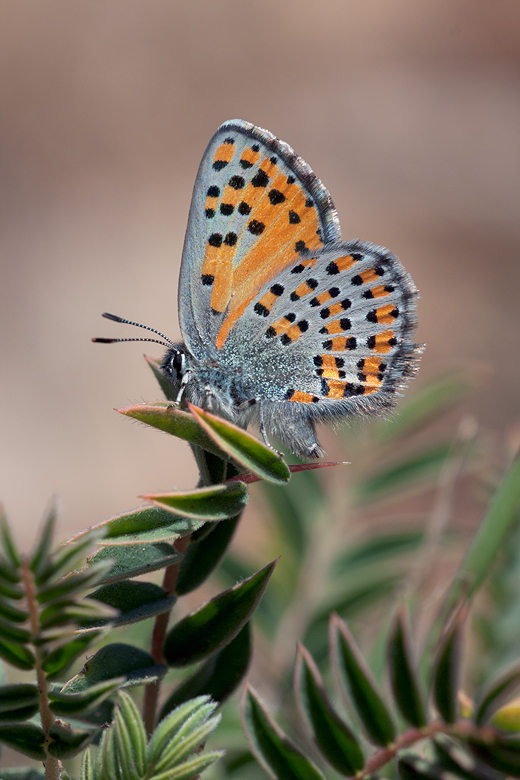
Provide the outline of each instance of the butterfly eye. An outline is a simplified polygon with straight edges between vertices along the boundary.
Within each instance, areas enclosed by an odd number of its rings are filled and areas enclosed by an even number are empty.
[[[186,369],[186,358],[185,353],[177,349],[172,355],[171,362],[171,368],[172,374],[175,373],[178,381],[181,381]]]

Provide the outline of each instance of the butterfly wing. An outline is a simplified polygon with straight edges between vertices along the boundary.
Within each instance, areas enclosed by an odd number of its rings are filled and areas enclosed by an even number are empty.
[[[411,278],[396,257],[387,250],[369,243],[356,240],[323,247],[291,265],[261,289],[233,330],[223,351],[223,359],[231,363],[247,365],[250,377],[254,378],[254,395],[261,399],[263,420],[269,433],[275,435],[299,454],[315,458],[321,452],[315,438],[314,423],[361,413],[376,414],[395,404],[395,396],[415,372],[422,348],[414,343],[417,291]]]
[[[195,183],[182,259],[179,287],[179,313],[181,329],[187,346],[196,358],[219,357],[229,336],[247,308],[267,282],[294,264],[298,256],[340,240],[339,220],[329,193],[305,162],[286,144],[267,131],[241,120],[231,120],[219,128],[205,151]]]

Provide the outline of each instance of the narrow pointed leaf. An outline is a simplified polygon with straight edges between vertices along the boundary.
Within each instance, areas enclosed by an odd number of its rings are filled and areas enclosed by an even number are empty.
[[[389,709],[385,704],[368,666],[364,660],[353,636],[343,621],[336,615],[331,622],[331,644],[335,645],[336,653],[331,653],[341,677],[346,681],[348,690],[356,712],[366,731],[371,742],[382,747],[387,746],[395,740],[396,730]]]
[[[44,749],[45,735],[42,729],[32,724],[0,724],[0,741],[26,756],[42,761],[47,756]]]
[[[148,760],[150,764],[155,764],[174,741],[182,737],[190,728],[192,724],[199,724],[205,722],[215,710],[216,704],[207,696],[200,696],[178,706],[165,717],[162,717],[151,737],[148,746]]]
[[[275,484],[286,484],[290,478],[290,472],[282,456],[270,448],[261,443],[253,436],[237,426],[191,404],[188,404],[189,410],[201,426],[216,444],[247,471],[262,479]]]
[[[25,597],[25,592],[24,588],[16,584],[9,583],[4,581],[0,581],[0,596],[4,597],[7,599],[19,600]]]
[[[4,552],[8,562],[16,572],[21,567],[21,558],[13,539],[2,507],[0,505],[0,538]]]
[[[242,712],[243,726],[254,754],[261,765],[270,776],[276,780],[324,780],[322,773],[315,766],[287,737],[271,717],[265,706],[249,686],[244,697]]]
[[[196,777],[207,767],[224,755],[226,751],[212,751],[189,759],[173,769],[168,770],[161,775],[154,775],[153,780],[191,780]]]
[[[404,780],[449,780],[445,776],[442,769],[419,757],[411,756],[406,756],[398,761],[397,768],[398,772],[398,776]]]
[[[76,693],[65,693],[62,691],[49,691],[50,708],[53,713],[60,716],[68,718],[86,713],[95,708],[125,682],[125,678],[121,677],[99,683],[83,691]]]
[[[467,615],[467,609],[461,609],[455,616],[441,641],[434,666],[434,673],[432,683],[432,693],[435,704],[442,718],[448,723],[453,723],[457,719],[458,709],[458,695],[460,676],[461,650],[463,625]]]
[[[20,644],[24,645],[29,643],[31,638],[31,633],[27,630],[19,627],[15,624],[10,623],[0,619],[0,632],[2,639],[16,644]]]
[[[108,546],[102,548],[88,559],[89,564],[110,559],[112,563],[112,567],[99,583],[106,584],[120,580],[127,579],[165,568],[179,561],[182,557],[171,544],[162,542],[151,544]]]
[[[164,395],[170,401],[175,402],[179,391],[179,386],[174,386],[166,377],[161,369],[161,361],[146,355],[144,357],[159,384]]]
[[[509,739],[505,738],[490,744],[474,739],[469,739],[468,743],[471,750],[477,757],[492,768],[516,777],[520,777],[520,740],[516,738]]]
[[[21,610],[9,603],[8,601],[0,599],[0,616],[6,620],[15,622],[20,623],[24,623],[29,617],[28,611]]]
[[[143,506],[134,510],[112,517],[95,527],[104,528],[105,537],[99,541],[99,546],[130,545],[134,546],[137,544],[169,542],[193,532],[203,525],[203,521],[186,518],[155,506]],[[80,533],[73,541],[81,536]]]
[[[199,425],[191,414],[176,407],[170,403],[161,402],[153,404],[135,404],[115,411],[132,418],[189,442],[191,444],[207,450],[220,457],[228,457],[223,452]]]
[[[30,563],[30,567],[36,578],[47,564],[52,545],[58,509],[55,499],[50,508],[41,532],[40,537],[35,546],[35,551]]]
[[[102,532],[90,530],[81,537],[81,540],[73,544],[69,544],[65,545],[56,552],[36,578],[37,585],[40,586],[47,582],[52,578],[57,578],[66,574],[76,568],[86,553],[100,538]]]
[[[15,584],[21,581],[22,577],[20,572],[18,568],[13,567],[12,563],[6,559],[3,555],[0,554],[0,578],[5,581],[10,583]]]
[[[231,540],[240,519],[240,514],[234,517],[211,525],[209,532],[199,540],[192,540],[185,554],[181,565],[180,572],[177,582],[175,591],[177,595],[184,595],[200,586],[206,579],[218,564],[225,552]]]
[[[508,533],[517,520],[520,503],[520,457],[518,457],[504,478],[495,493],[486,515],[463,560],[457,577],[446,600],[446,609],[449,609],[463,591],[470,598],[485,580],[489,573]]]
[[[0,721],[12,721],[25,720],[35,714],[39,708],[39,696],[37,686],[30,684],[13,684],[0,687]]]
[[[0,657],[2,658],[8,663],[22,670],[28,670],[34,668],[36,662],[33,654],[29,649],[22,645],[15,644],[11,642],[0,640]]]
[[[477,693],[475,699],[476,703],[475,718],[477,725],[482,725],[488,721],[490,717],[520,689],[520,661],[517,661],[507,669],[499,676],[483,687]]]
[[[176,597],[168,597],[165,590],[159,586],[149,582],[125,580],[104,585],[92,593],[90,597],[119,610],[120,614],[109,621],[115,626],[125,625],[158,615],[172,608],[176,601]]]
[[[250,661],[251,653],[250,626],[248,622],[244,627],[228,645],[218,652],[213,654],[194,674],[174,690],[163,706],[160,717],[161,720],[180,704],[201,695],[209,695],[212,700],[220,704],[227,699],[240,683],[246,672]]]
[[[426,717],[415,669],[413,664],[408,633],[405,627],[404,616],[400,610],[397,616],[390,634],[388,645],[388,662],[391,684],[395,700],[404,718],[413,726],[421,729],[426,723]]]
[[[120,643],[112,643],[103,647],[91,658],[87,661],[82,672],[71,679],[64,687],[62,692],[72,693],[82,691],[103,681],[125,676],[128,682],[138,684],[142,682],[151,682],[167,671],[165,665],[155,664],[153,657],[144,651],[134,646]]]
[[[466,750],[462,748],[460,744],[442,734],[439,734],[434,737],[434,744],[439,764],[445,771],[465,780],[503,780],[503,775],[499,773],[482,763],[474,756]]]
[[[221,715],[219,714],[214,717],[209,719],[197,727],[190,728],[183,736],[182,739],[175,740],[163,754],[155,766],[155,770],[159,776],[165,771],[172,769],[203,744],[215,729],[221,719]]]
[[[276,560],[249,578],[205,603],[174,626],[168,634],[164,646],[164,657],[171,666],[182,666],[195,663],[227,645],[239,632],[255,611],[276,563]]]
[[[347,725],[339,716],[333,707],[326,693],[321,676],[313,659],[303,646],[299,646],[295,678],[295,691],[300,704],[311,726],[317,746],[328,762],[339,772],[344,775],[353,775],[364,766],[364,755],[357,740]]]
[[[223,484],[186,491],[173,493],[151,494],[142,496],[161,508],[172,511],[187,518],[209,521],[217,521],[230,518],[242,511],[247,504],[248,494],[246,486],[240,482],[228,484]]]
[[[84,729],[74,729],[57,721],[51,727],[49,731],[52,741],[49,746],[49,753],[53,756],[62,759],[73,757],[83,750],[96,736],[99,732],[99,728],[92,729],[88,730]]]
[[[38,590],[37,599],[40,604],[45,604],[56,600],[73,596],[90,587],[97,585],[98,581],[110,567],[109,562],[98,562],[97,564],[89,567],[80,572],[75,572],[53,583],[50,583]]]
[[[139,778],[145,775],[147,760],[146,756],[147,746],[146,735],[143,723],[139,712],[135,704],[130,696],[122,691],[120,691],[119,696],[118,709],[121,719],[130,738],[132,753]]]
[[[46,672],[48,679],[56,679],[67,667],[75,658],[85,651],[88,646],[97,638],[97,632],[91,632],[93,633],[76,636],[74,638],[51,651],[46,657],[42,664],[42,668]]]

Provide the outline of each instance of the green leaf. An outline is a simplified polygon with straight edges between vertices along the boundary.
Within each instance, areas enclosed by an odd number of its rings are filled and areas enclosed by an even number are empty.
[[[440,767],[436,767],[426,760],[417,756],[409,756],[402,757],[398,762],[397,767],[399,776],[404,780],[448,780]]]
[[[53,756],[62,759],[73,757],[85,748],[96,736],[99,732],[98,728],[88,730],[82,729],[74,729],[69,726],[56,721],[49,729],[49,734],[52,740],[49,746],[49,753]]]
[[[0,619],[0,634],[2,635],[2,639],[6,640],[15,644],[20,644],[24,645],[29,643],[31,639],[31,635],[29,631],[12,624],[12,623]]]
[[[319,749],[328,762],[339,772],[344,775],[353,775],[364,766],[364,756],[359,744],[354,735],[347,725],[339,716],[333,707],[326,693],[321,676],[312,657],[301,644],[298,650],[295,678],[295,690],[297,698],[313,730],[314,738]]]
[[[144,651],[134,646],[120,643],[112,643],[103,647],[91,658],[87,661],[83,671],[71,679],[63,688],[61,692],[72,693],[82,691],[103,681],[125,676],[128,685],[140,684],[154,681],[164,674],[167,669],[165,665],[155,663],[153,657]]]
[[[225,754],[225,751],[212,751],[189,759],[181,765],[160,775],[154,776],[154,780],[191,780],[196,777],[206,768]]]
[[[480,762],[472,755],[463,749],[461,745],[443,734],[434,735],[434,745],[436,753],[438,757],[438,762],[445,771],[465,780],[503,780],[503,776]]]
[[[120,611],[119,617],[111,618],[110,622],[115,626],[125,625],[155,616],[172,608],[176,601],[176,597],[168,597],[165,590],[159,586],[149,582],[126,580],[104,585],[92,593],[91,597]]]
[[[80,541],[73,544],[67,544],[51,557],[36,578],[37,585],[41,586],[52,578],[55,579],[62,575],[64,576],[74,569],[78,567],[81,562],[86,551],[90,549],[100,539],[101,533],[93,530],[90,530],[82,536]]]
[[[0,686],[0,721],[15,721],[24,720],[33,716],[39,710],[39,696],[37,686],[32,684],[12,684]]]
[[[208,521],[218,521],[233,517],[244,509],[247,503],[248,495],[246,486],[240,482],[209,486],[188,491],[170,493],[150,494],[142,496],[161,508],[173,511],[185,517]]]
[[[368,666],[364,660],[353,636],[343,621],[337,616],[333,616],[331,622],[331,644],[334,643],[335,651],[333,658],[341,677],[344,678],[357,715],[362,723],[371,742],[384,747],[395,741],[396,733],[391,714],[384,701],[379,691]]]
[[[462,637],[463,628],[467,613],[466,608],[461,608],[455,615],[441,640],[439,649],[435,660],[432,687],[433,700],[442,718],[448,723],[455,723],[458,713],[458,694],[460,678],[460,672]]]
[[[487,513],[462,562],[459,572],[446,600],[446,609],[450,608],[463,591],[469,598],[476,592],[488,575],[507,535],[518,519],[518,511],[520,503],[520,458],[518,458],[496,491]]]
[[[520,661],[516,661],[497,677],[480,689],[475,696],[475,722],[480,726],[487,722],[491,716],[517,692],[520,687]]]
[[[0,505],[0,538],[2,546],[8,562],[15,571],[19,569],[21,565],[21,558],[15,545],[2,507]]]
[[[360,483],[357,493],[359,502],[364,503],[380,499],[388,493],[392,493],[407,487],[420,480],[422,481],[438,473],[451,452],[451,444],[441,444],[424,451],[416,453],[411,457],[399,463],[376,474]]]
[[[211,525],[208,533],[198,540],[191,540],[183,559],[175,591],[177,595],[184,595],[200,586],[218,564],[225,552],[231,540],[240,519],[240,514],[234,517]]]
[[[254,754],[261,765],[269,775],[276,780],[325,780],[322,774],[315,766],[287,737],[270,716],[265,706],[254,691],[248,686],[244,698],[242,712],[243,726]]]
[[[156,764],[169,748],[173,740],[177,739],[190,731],[192,726],[196,727],[201,724],[205,723],[216,708],[216,704],[210,700],[209,696],[200,696],[178,706],[159,722],[150,739],[148,746],[148,764]]]
[[[424,727],[427,722],[416,673],[413,662],[409,639],[402,611],[400,610],[397,615],[390,633],[388,645],[388,663],[392,688],[395,700],[404,718],[413,726],[420,728]]]
[[[160,717],[161,720],[176,707],[186,701],[202,695],[209,695],[212,699],[220,704],[231,695],[243,678],[249,665],[251,653],[251,644],[249,623],[246,624],[233,640],[221,650],[211,656],[194,674],[175,689],[163,706]]]
[[[109,562],[100,562],[87,568],[80,572],[75,572],[55,582],[48,583],[43,587],[38,590],[37,599],[40,604],[45,604],[59,599],[72,597],[89,587],[94,587],[105,573],[110,567]]]
[[[516,777],[520,777],[520,740],[517,738],[504,738],[491,744],[474,739],[469,739],[468,744],[471,750],[479,759],[493,768]]]
[[[159,402],[154,404],[135,404],[116,411],[120,413],[182,439],[192,444],[207,450],[220,457],[226,458],[226,455],[203,430],[191,414],[176,407],[170,403]]]
[[[106,584],[120,580],[127,579],[165,568],[179,561],[182,557],[171,544],[161,542],[152,544],[114,545],[104,547],[88,558],[88,563],[92,564],[101,561],[112,560],[112,567],[103,578],[100,584]]]
[[[51,505],[41,532],[40,537],[35,546],[35,551],[30,562],[30,569],[36,577],[40,574],[43,569],[47,566],[53,540],[54,532],[58,511],[57,502],[54,500]]]
[[[6,620],[21,623],[23,623],[28,620],[29,616],[28,612],[24,610],[20,610],[12,605],[7,601],[0,599],[0,616]]]
[[[161,361],[158,360],[145,355],[144,357],[152,371],[161,388],[163,393],[168,400],[175,402],[179,391],[179,386],[175,386],[166,377],[161,369]]]
[[[132,759],[132,763],[128,762],[130,766],[134,765],[137,771],[138,777],[144,777],[147,767],[147,752],[146,735],[143,723],[139,712],[135,704],[130,696],[124,692],[120,691],[118,704],[116,708],[116,724],[120,723],[120,730],[125,729],[130,747]]]
[[[44,749],[45,735],[42,729],[32,724],[0,724],[0,741],[26,756],[42,761],[47,757]]]
[[[113,517],[101,524],[105,530],[105,539],[100,541],[100,545],[131,545],[171,541],[191,533],[203,525],[203,521],[177,516],[170,511],[153,506],[144,506],[129,512]]]
[[[49,679],[56,679],[67,667],[78,656],[85,651],[88,646],[97,638],[99,632],[91,632],[93,633],[76,636],[63,643],[51,651],[45,658],[41,666]]]
[[[4,582],[0,581],[0,596],[10,599],[19,600],[25,597],[25,590],[21,587],[16,584],[6,583],[4,579]]]
[[[83,715],[97,707],[125,682],[125,677],[121,677],[99,683],[77,693],[65,693],[62,691],[49,691],[50,710],[56,715],[69,718],[74,716]]]
[[[280,454],[261,443],[253,436],[241,428],[192,404],[188,404],[189,410],[200,425],[218,446],[222,450],[228,454],[232,459],[247,471],[262,479],[274,484],[285,485],[289,480],[291,475],[287,465]]]
[[[20,669],[25,670],[33,669],[36,662],[33,653],[28,649],[22,645],[15,644],[11,642],[0,640],[0,657],[2,658],[8,663]]]
[[[2,780],[46,780],[44,772],[31,768],[22,768],[9,769],[2,769]],[[67,780],[64,774],[63,780]]]
[[[167,636],[164,647],[164,657],[171,666],[185,666],[201,660],[216,651],[221,649],[233,639],[249,619],[257,606],[276,563],[276,560],[241,583],[215,597],[187,616],[173,627]]]

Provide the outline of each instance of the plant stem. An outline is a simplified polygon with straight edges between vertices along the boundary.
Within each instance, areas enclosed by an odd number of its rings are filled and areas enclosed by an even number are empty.
[[[149,736],[154,731],[157,703],[160,691],[160,679],[147,685],[145,690],[143,710],[143,719],[146,730]],[[163,649],[171,609],[156,616],[151,643],[151,654],[155,662],[159,664],[164,662]],[[182,563],[182,559],[166,568],[162,586],[169,597],[174,594]],[[181,554],[185,552],[190,542],[190,534],[177,539],[174,543],[175,549]]]
[[[40,647],[37,641],[40,631],[39,613],[34,583],[28,560],[24,559],[21,567],[26,593],[27,604],[31,629],[33,650],[36,661],[35,667],[39,696],[39,705],[42,728],[45,733],[44,747],[47,757],[44,762],[46,780],[61,780],[61,761],[49,753],[48,749],[51,739],[49,732],[55,721],[55,717],[51,711],[49,704],[47,679],[42,667],[42,661]]]

